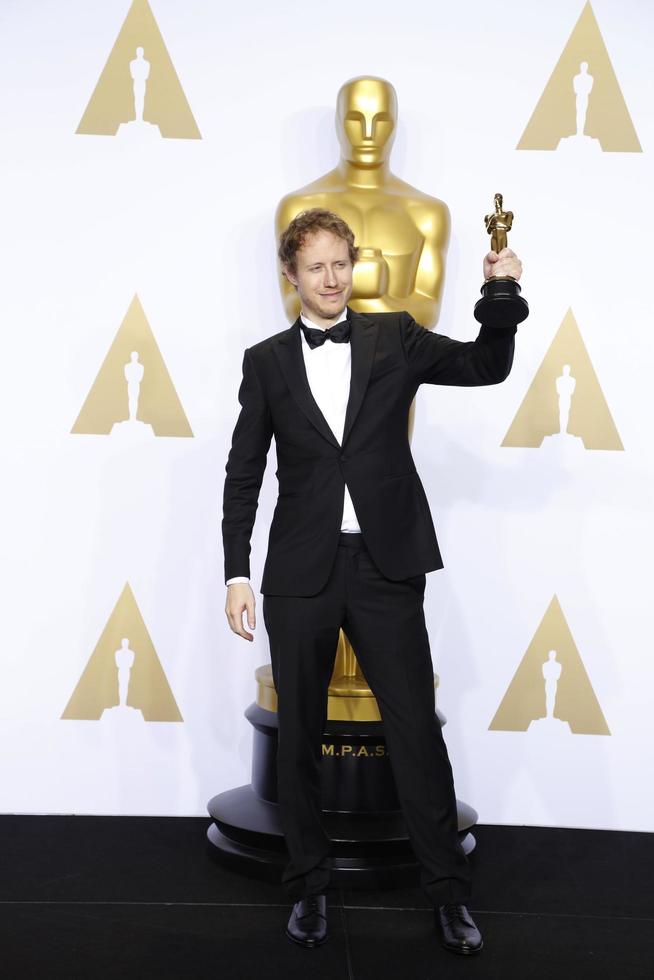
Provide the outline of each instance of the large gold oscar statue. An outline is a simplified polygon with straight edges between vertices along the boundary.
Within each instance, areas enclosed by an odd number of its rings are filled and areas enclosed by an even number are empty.
[[[299,212],[312,207],[324,207],[341,215],[352,228],[361,256],[355,267],[353,292],[349,305],[359,312],[409,311],[417,322],[428,328],[435,326],[438,316],[450,226],[448,206],[397,178],[390,170],[389,160],[397,124],[397,98],[393,86],[385,79],[364,76],[348,80],[337,93],[336,130],[343,155],[337,167],[311,183],[283,198],[276,212],[277,238]],[[333,675],[329,688],[328,719],[339,721],[379,721],[381,713],[361,671],[347,636],[341,630]],[[263,666],[257,670],[258,704],[271,710],[277,710],[271,669]],[[286,312],[291,323],[299,316],[300,305],[297,291],[280,272],[280,283]],[[413,430],[414,402],[409,415],[409,439]]]

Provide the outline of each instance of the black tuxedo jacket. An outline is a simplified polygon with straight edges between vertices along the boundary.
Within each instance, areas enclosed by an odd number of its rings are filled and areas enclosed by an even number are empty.
[[[427,498],[413,460],[408,439],[408,416],[411,403],[421,383],[473,386],[499,383],[507,377],[513,360],[515,324],[499,329],[482,325],[475,342],[459,342],[419,326],[408,313],[360,314],[348,309],[351,331],[351,379],[342,444],[338,442],[312,396],[303,359],[299,318],[292,326],[245,350],[239,400],[241,406],[226,466],[222,528],[226,578],[249,575],[250,540],[270,442],[274,434],[277,454],[278,497],[270,530],[261,588],[263,594],[303,596],[316,595],[326,583],[337,549],[343,509],[344,483],[348,487],[369,553],[384,576],[395,581],[443,567]]]

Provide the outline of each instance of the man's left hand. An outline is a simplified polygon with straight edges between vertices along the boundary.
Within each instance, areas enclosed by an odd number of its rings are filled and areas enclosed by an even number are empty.
[[[498,253],[492,250],[485,256],[483,266],[483,272],[485,280],[493,276],[510,276],[519,281],[522,271],[522,263],[514,252],[509,247],[503,249]]]

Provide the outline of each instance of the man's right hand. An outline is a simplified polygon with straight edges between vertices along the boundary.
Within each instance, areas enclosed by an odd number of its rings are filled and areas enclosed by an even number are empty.
[[[247,609],[247,621],[250,628],[254,629],[256,624],[255,617],[255,598],[250,583],[233,583],[227,587],[227,592],[225,612],[230,626],[233,632],[246,639],[252,641],[254,636],[243,628],[242,613]]]

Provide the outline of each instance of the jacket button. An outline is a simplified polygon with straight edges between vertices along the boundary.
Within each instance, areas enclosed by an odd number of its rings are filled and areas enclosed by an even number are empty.
[[[343,453],[340,457],[341,462],[342,461],[346,461],[348,457],[344,454]]]

